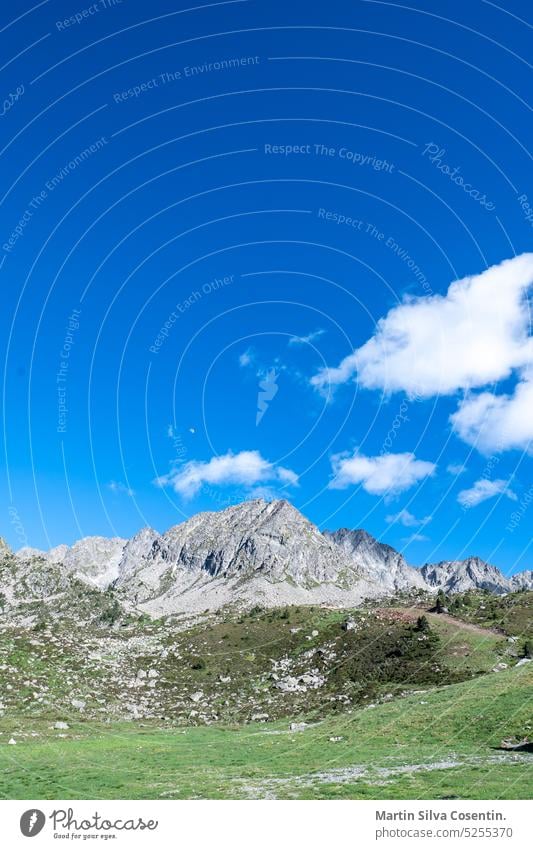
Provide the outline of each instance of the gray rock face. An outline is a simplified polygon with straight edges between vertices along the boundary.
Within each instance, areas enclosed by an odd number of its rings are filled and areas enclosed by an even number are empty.
[[[47,553],[24,547],[16,555],[0,540],[0,566],[5,593],[12,604],[22,599],[62,597],[75,578],[90,588],[105,589],[112,586],[119,602],[157,616],[180,612],[201,612],[236,602],[274,606],[285,604],[329,604],[333,606],[352,606],[369,597],[388,596],[402,590],[421,589],[433,593],[440,589],[450,593],[482,588],[498,594],[533,586],[533,573],[529,570],[507,580],[497,568],[476,558],[425,565],[421,570],[411,567],[395,549],[378,541],[364,531],[343,529],[323,534],[288,502],[256,499],[219,511],[199,514],[161,534],[146,527],[129,540],[99,537],[84,538],[70,547],[61,545]]]
[[[28,547],[21,548],[15,555],[16,562],[26,562],[38,559],[48,564],[62,565],[64,571],[89,584],[103,589],[110,585],[118,576],[118,567],[127,541],[120,538],[88,537],[78,541],[71,547],[64,545],[60,545],[47,552]]]
[[[64,568],[75,576],[100,588],[105,588],[118,578],[119,570],[119,564],[127,541],[121,538],[87,537],[75,543],[72,547],[68,549],[62,561]]]
[[[23,547],[16,552],[15,557],[19,560],[29,560],[33,558],[40,558],[49,563],[54,563],[58,564],[63,562],[69,550],[68,546],[63,544],[53,548],[48,552],[29,547]]]
[[[515,591],[517,590],[524,589],[529,590],[533,589],[533,570],[526,570],[511,577],[510,581],[511,589]]]
[[[10,548],[2,537],[0,537],[0,557],[4,557],[9,556],[13,553],[12,552]]]
[[[144,529],[125,546],[115,586],[135,595],[138,602],[169,591],[176,583],[191,582],[201,579],[262,579],[273,584],[283,582],[307,589],[326,584],[335,584],[347,589],[356,585],[360,577],[356,565],[299,512],[286,501],[267,502],[257,499],[217,512],[199,514],[161,535],[150,529]]]
[[[427,585],[419,570],[408,565],[403,556],[390,546],[379,542],[364,530],[351,530],[343,528],[333,532],[326,531],[325,536],[334,542],[355,564],[358,571],[368,579],[378,584],[383,593],[407,590],[414,588],[427,589]]]
[[[511,584],[497,568],[476,557],[470,557],[462,561],[445,561],[435,564],[427,564],[422,567],[421,572],[428,586],[434,590],[442,590],[449,593],[464,592],[473,589],[485,589],[497,594],[502,594],[511,591]]]

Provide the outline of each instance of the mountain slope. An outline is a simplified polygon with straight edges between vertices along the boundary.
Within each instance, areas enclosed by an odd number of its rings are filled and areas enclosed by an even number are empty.
[[[400,591],[420,590],[434,594],[440,589],[449,594],[481,589],[500,594],[533,587],[533,572],[523,572],[507,580],[497,568],[473,556],[463,561],[445,561],[415,569],[393,547],[379,542],[364,530],[341,529],[323,534],[288,502],[256,499],[216,512],[200,513],[162,534],[145,527],[131,539],[88,537],[70,546],[59,546],[46,553],[24,547],[14,556],[4,542],[0,540],[0,563],[8,563],[7,595],[15,601],[25,596],[46,600],[46,586],[53,597],[64,591],[66,577],[91,589],[91,609],[99,608],[98,593],[102,593],[102,611],[111,616],[109,593],[113,595],[112,605],[120,605],[129,610],[136,609],[154,616],[178,613],[200,613],[230,604],[274,606],[288,604],[325,604],[350,607],[367,598],[390,596]],[[25,587],[24,594],[16,590],[17,584]]]
[[[363,529],[353,530],[343,528],[333,532],[326,531],[325,536],[332,541],[349,557],[353,560],[361,574],[370,580],[378,584],[383,591],[392,593],[413,588],[427,589],[427,585],[419,570],[408,565],[403,556],[390,546],[379,542]]]
[[[510,581],[506,579],[498,569],[477,557],[470,557],[462,561],[445,561],[435,564],[427,564],[422,567],[421,573],[428,586],[434,590],[442,590],[448,593],[464,592],[473,589],[484,589],[497,594],[507,593],[512,589]]]
[[[144,529],[126,545],[119,567],[115,587],[137,606],[150,602],[150,609],[158,601],[163,610],[184,609],[217,607],[232,600],[260,600],[268,604],[288,602],[305,603],[306,597],[318,603],[354,590],[353,600],[361,598],[361,592],[370,593],[372,589],[367,582],[361,581],[356,565],[287,501],[266,502],[258,498],[218,512],[199,514],[161,535],[150,529]]]

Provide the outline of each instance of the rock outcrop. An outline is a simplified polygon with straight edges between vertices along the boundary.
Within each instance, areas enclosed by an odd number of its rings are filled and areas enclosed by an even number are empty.
[[[326,531],[325,535],[330,539],[349,557],[354,561],[360,573],[380,587],[384,594],[416,588],[427,589],[427,585],[419,570],[407,564],[403,556],[389,545],[379,542],[363,529],[353,530],[343,528],[332,532]]]

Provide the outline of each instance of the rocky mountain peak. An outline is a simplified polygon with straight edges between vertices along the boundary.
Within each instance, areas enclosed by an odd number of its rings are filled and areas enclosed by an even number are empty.
[[[120,560],[127,540],[118,537],[110,538],[96,536],[83,538],[67,549],[62,561],[62,565],[66,570],[82,580],[101,588],[107,587],[118,577]]]
[[[122,603],[158,616],[182,611],[201,612],[237,602],[274,606],[278,604],[310,604],[355,605],[365,598],[395,595],[398,591],[422,590],[434,593],[441,589],[448,593],[479,589],[500,593],[533,586],[533,572],[525,572],[508,579],[495,567],[474,556],[462,561],[444,561],[417,569],[408,564],[402,554],[362,529],[342,529],[323,533],[286,500],[253,499],[218,511],[200,513],[174,526],[162,534],[149,527],[143,528],[128,541],[120,538],[88,537],[70,546],[59,546],[46,553],[25,547],[15,555],[16,568],[8,570],[15,595],[23,585],[44,597],[51,586],[55,593],[72,584],[73,576],[93,588],[113,588]],[[0,544],[0,553],[11,553],[8,547]]]
[[[397,591],[412,588],[426,589],[425,582],[419,570],[409,565],[400,553],[386,543],[381,543],[365,530],[342,528],[333,532],[326,531],[325,535],[344,551],[346,555],[352,559],[362,574],[377,584],[386,592],[393,593]]]
[[[495,566],[487,563],[477,556],[471,556],[461,561],[442,561],[436,564],[426,564],[422,567],[421,572],[427,584],[432,588],[437,590],[441,589],[445,592],[463,592],[473,589],[485,589],[500,594],[510,591],[512,585]]]
[[[10,547],[6,542],[3,537],[0,537],[0,557],[3,557],[12,555],[12,551]]]
[[[116,587],[135,599],[136,603],[162,598],[162,604],[168,605],[178,593],[186,595],[192,585],[198,594],[207,580],[223,579],[231,584],[209,584],[209,591],[218,588],[219,595],[238,582],[242,594],[256,581],[262,582],[258,593],[271,593],[270,587],[283,585],[287,599],[295,586],[305,591],[325,585],[355,586],[360,581],[356,565],[295,508],[285,500],[268,501],[255,499],[217,511],[198,514],[171,528],[161,536],[152,531],[144,531],[127,545],[120,566]]]

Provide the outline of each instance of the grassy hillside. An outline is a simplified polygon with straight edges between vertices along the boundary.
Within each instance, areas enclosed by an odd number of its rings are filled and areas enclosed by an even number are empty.
[[[242,613],[227,611],[188,623],[180,619],[150,621],[106,615],[79,626],[42,614],[30,625],[4,623],[0,628],[0,796],[6,798],[426,798],[453,796],[461,798],[526,798],[531,795],[533,754],[500,751],[502,737],[533,738],[533,664],[522,659],[531,627],[531,593],[517,593],[496,602],[507,611],[505,632],[480,593],[457,605],[459,616],[439,615],[406,604],[355,610],[296,607]]]
[[[215,616],[188,628],[172,622],[138,623],[114,627],[62,627],[54,620],[30,629],[7,626],[0,630],[0,688],[6,716],[26,722],[38,718],[65,721],[79,717],[81,711],[72,702],[83,702],[82,715],[87,719],[154,719],[170,724],[191,724],[249,722],[260,716],[268,721],[302,714],[315,719],[419,689],[453,683],[491,670],[499,664],[516,662],[515,649],[502,635],[427,613],[420,623],[423,611],[391,608],[353,611],[341,611],[302,607]]]
[[[147,725],[141,728],[133,724],[101,725],[77,722],[59,738],[46,721],[36,723],[40,738],[20,737],[17,746],[0,746],[0,795],[4,798],[357,798],[530,798],[532,789],[531,755],[498,750],[502,737],[532,733],[533,664],[524,666],[408,697],[325,720],[300,730],[291,730],[288,722],[229,727],[216,726],[166,730]]]
[[[507,635],[516,637],[521,647],[533,637],[533,592],[524,590],[503,596],[495,596],[487,592],[469,592],[447,597],[445,601],[447,608],[453,616],[462,620],[486,627],[500,630]]]

